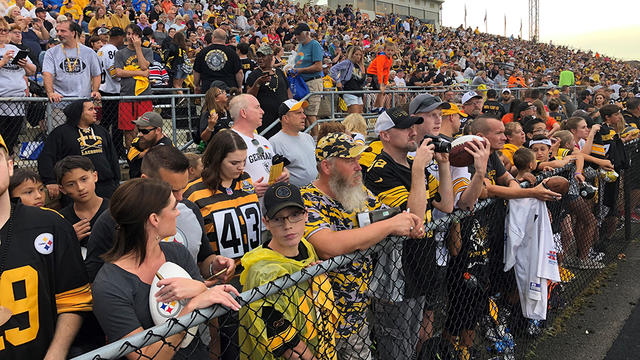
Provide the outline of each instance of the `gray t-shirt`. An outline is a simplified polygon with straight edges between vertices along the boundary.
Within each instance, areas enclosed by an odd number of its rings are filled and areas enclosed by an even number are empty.
[[[47,49],[44,59],[42,71],[47,72],[53,75],[53,90],[64,97],[90,97],[91,93],[91,81],[92,77],[101,76],[101,67],[96,52],[80,43],[76,49],[63,49],[62,44],[60,44],[48,50]]]
[[[316,179],[317,175],[317,171],[315,155],[315,144],[313,138],[309,134],[300,132],[297,136],[286,135],[283,131],[280,131],[269,139],[273,147],[275,153],[285,156],[292,163],[286,167],[290,173],[290,183],[299,187],[306,186]]]
[[[140,327],[147,329],[154,326],[148,303],[150,285],[141,281],[139,277],[111,263],[105,263],[98,273],[92,285],[93,303],[93,311],[109,342],[118,340]],[[185,247],[179,244],[161,242],[160,246],[167,260],[181,266],[194,279],[203,281],[195,262]],[[199,337],[195,337],[189,346],[178,351],[176,358],[184,358],[179,355],[189,354],[189,360],[200,359],[208,359],[208,353],[205,345],[200,341]]]
[[[124,69],[125,66],[132,65],[138,66],[138,60],[135,51],[125,47],[125,48],[118,50],[115,55],[115,61],[114,66],[118,69]],[[120,79],[121,88],[119,93],[123,96],[131,96],[135,95],[135,86],[137,80],[132,77],[125,77]],[[145,59],[151,64],[153,61],[153,51],[149,48],[141,48]],[[149,85],[146,90],[138,95],[151,95],[151,86]]]
[[[25,91],[27,87],[24,78],[25,74],[25,70],[18,65],[13,65],[11,61],[4,66],[0,68],[0,97],[25,97],[26,95]],[[0,116],[20,116],[24,115],[24,103],[14,102],[2,102],[0,105]],[[16,46],[9,44],[5,44],[4,47],[0,48],[0,60],[10,50],[14,51],[14,57],[20,51]],[[32,64],[31,58],[26,57],[27,63]]]

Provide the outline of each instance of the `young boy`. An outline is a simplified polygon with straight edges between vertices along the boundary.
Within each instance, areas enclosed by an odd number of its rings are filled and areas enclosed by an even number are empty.
[[[284,290],[282,295],[253,302],[240,310],[240,339],[246,339],[241,346],[243,355],[251,359],[297,358],[306,359],[336,359],[333,323],[337,322],[338,313],[333,305],[334,296],[327,275],[323,274],[308,281]],[[266,190],[264,197],[265,214],[263,220],[272,235],[272,239],[261,246],[244,255],[242,259],[243,270],[240,279],[244,291],[263,285],[282,276],[294,273],[318,262],[319,259],[312,245],[303,238],[307,214],[300,191],[295,185],[281,183],[277,183]]]
[[[98,175],[91,161],[86,157],[78,155],[73,155],[64,158],[56,163],[54,170],[59,187],[61,192],[72,199],[73,203],[67,206],[60,211],[64,218],[72,224],[82,247],[83,255],[86,254],[85,246],[92,227],[100,214],[108,208],[108,200],[98,196],[95,191]]]
[[[10,196],[12,199],[19,198],[22,204],[29,206],[41,207],[44,206],[46,196],[43,183],[39,175],[35,171],[28,169],[16,169],[10,178],[9,191]]]
[[[185,155],[189,161],[189,166],[188,170],[189,174],[189,182],[195,181],[196,179],[200,178],[203,168],[202,160],[200,155],[193,153],[185,153]]]
[[[526,135],[527,140],[531,140],[535,136],[542,136],[546,137],[548,133],[545,121],[541,119],[537,118],[532,118],[523,123],[523,129]]]
[[[535,153],[531,149],[525,148],[519,148],[513,155],[513,161],[514,165],[517,170],[517,173],[515,177],[517,181],[522,182],[524,181],[535,182],[535,178],[532,173],[536,168],[537,164]]]

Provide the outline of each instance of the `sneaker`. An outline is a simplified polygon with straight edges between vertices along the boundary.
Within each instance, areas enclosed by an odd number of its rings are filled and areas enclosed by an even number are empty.
[[[598,262],[603,260],[605,256],[605,253],[596,251],[592,248],[589,251],[588,257],[592,260],[597,261],[599,261]]]

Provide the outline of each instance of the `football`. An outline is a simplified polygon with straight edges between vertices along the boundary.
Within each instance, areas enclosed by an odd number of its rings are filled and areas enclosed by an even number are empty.
[[[562,195],[566,195],[569,189],[569,181],[565,178],[561,176],[553,176],[548,178],[544,186],[548,189]]]
[[[185,270],[175,263],[169,262],[165,262],[158,270],[150,287],[149,296],[148,298],[150,311],[152,319],[155,325],[159,325],[162,324],[171,318],[177,317],[184,307],[188,303],[189,299],[185,299],[180,301],[173,301],[169,303],[158,302],[155,297],[155,295],[161,288],[156,283],[162,279],[179,277],[191,279],[191,277]],[[197,330],[197,326],[196,326],[189,329],[180,346],[182,348],[187,347],[193,339],[193,334],[196,334]]]
[[[485,145],[485,140],[481,137],[474,135],[465,135],[457,138],[452,141],[451,145],[451,149],[449,157],[450,163],[452,166],[459,167],[464,167],[472,165],[474,161],[473,156],[464,149],[471,146],[471,142],[475,139],[479,140]]]

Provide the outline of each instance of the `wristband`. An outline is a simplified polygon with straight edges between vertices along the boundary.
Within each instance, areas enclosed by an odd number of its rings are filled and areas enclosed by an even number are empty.
[[[209,128],[208,126],[206,129],[207,130],[211,132],[215,131],[214,130]]]
[[[574,176],[581,175],[582,175],[582,172],[576,172],[575,171]]]

